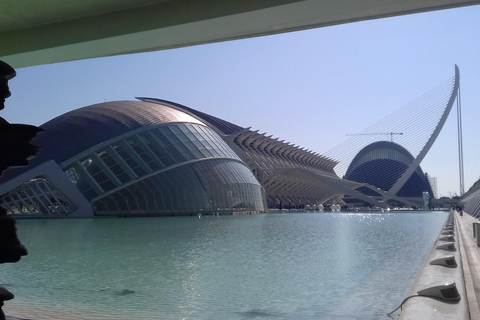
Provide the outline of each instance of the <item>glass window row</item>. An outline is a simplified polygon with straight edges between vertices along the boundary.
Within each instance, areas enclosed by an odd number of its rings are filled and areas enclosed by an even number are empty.
[[[6,208],[12,215],[34,215],[57,214],[66,215],[74,211],[74,207],[48,180],[41,178],[37,178],[25,183],[6,194],[0,200],[0,205]]]
[[[217,134],[209,128],[199,124],[181,123],[176,123],[161,126],[138,132],[102,147],[66,167],[64,171],[70,179],[89,200],[139,178],[170,166],[191,160],[207,158],[239,158]]]
[[[264,192],[261,186],[253,179],[254,183],[246,182],[251,180],[245,177],[239,178],[242,173],[252,176],[249,170],[243,164],[230,160],[210,160],[204,162],[191,164],[165,171],[141,180],[124,188],[100,198],[94,202],[95,213],[99,215],[118,214],[139,214],[174,215],[179,214],[186,215],[204,212],[263,212],[265,207],[264,198]],[[232,177],[228,179],[219,179],[220,175],[216,173],[220,169],[222,173]],[[228,169],[229,168],[237,172],[233,174]]]

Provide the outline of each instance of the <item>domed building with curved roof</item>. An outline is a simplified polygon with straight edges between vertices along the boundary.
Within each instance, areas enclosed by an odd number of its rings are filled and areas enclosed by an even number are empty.
[[[359,151],[350,164],[347,170],[344,178],[348,180],[369,184],[386,191],[389,191],[405,172],[414,159],[410,152],[400,145],[396,143],[388,141],[378,141],[368,145]],[[399,197],[422,197],[423,192],[428,192],[431,196],[433,193],[427,177],[423,172],[419,165],[406,182],[395,195]],[[371,197],[379,194],[370,189],[363,187],[358,190]]]
[[[218,134],[201,121],[182,111],[163,105],[140,101],[116,101],[84,107],[59,116],[40,126],[45,130],[32,141],[42,149],[37,156],[31,160],[28,167],[8,169],[0,179],[0,190],[2,204],[13,214],[32,215],[56,214],[74,216],[109,215],[122,216],[159,215],[168,216],[223,212],[238,213],[251,213],[264,212],[266,207],[264,190],[248,167],[222,139]]]
[[[267,205],[269,209],[295,208],[306,206],[314,207],[320,204],[328,202],[341,202],[341,195],[347,190],[351,190],[352,183],[341,179],[335,174],[334,169],[337,162],[320,154],[293,144],[251,129],[242,127],[227,121],[205,113],[174,102],[153,98],[138,97],[142,101],[156,103],[169,106],[186,113],[205,123],[219,135],[250,168],[255,177],[265,190]]]

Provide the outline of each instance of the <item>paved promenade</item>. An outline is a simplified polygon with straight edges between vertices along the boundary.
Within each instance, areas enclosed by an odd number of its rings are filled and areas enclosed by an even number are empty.
[[[480,308],[479,304],[480,300],[480,247],[477,246],[476,240],[473,236],[473,223],[476,222],[480,223],[480,221],[465,213],[461,217],[457,211],[455,215],[458,235],[457,240],[462,259],[462,263],[464,274],[465,283],[470,315],[470,319],[475,320],[480,320]]]

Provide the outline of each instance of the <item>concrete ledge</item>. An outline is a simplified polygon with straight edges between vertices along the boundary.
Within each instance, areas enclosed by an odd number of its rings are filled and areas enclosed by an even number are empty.
[[[480,320],[480,310],[477,295],[474,288],[479,285],[478,281],[480,265],[480,256],[479,249],[473,237],[473,222],[479,222],[476,219],[466,214],[460,217],[457,211],[455,215],[456,217],[457,225],[459,232],[460,252],[462,257],[462,261],[466,293],[468,302],[470,317],[471,320]]]
[[[410,291],[404,301],[399,313],[396,318],[400,320],[416,320],[420,319],[425,320],[458,319],[456,320],[470,319],[470,314],[468,306],[468,301],[465,286],[463,271],[463,263],[458,241],[458,229],[454,220],[454,213],[450,212],[449,216],[446,221],[426,259],[422,267],[419,271]],[[423,289],[454,282],[461,298],[459,301],[444,301],[430,297],[423,296],[419,296],[417,292]],[[439,240],[443,237],[442,232],[450,223],[454,223],[455,227],[454,243],[457,250],[453,251],[439,250],[438,246],[452,241]],[[431,261],[444,256],[454,256],[458,267],[449,267],[429,264]]]

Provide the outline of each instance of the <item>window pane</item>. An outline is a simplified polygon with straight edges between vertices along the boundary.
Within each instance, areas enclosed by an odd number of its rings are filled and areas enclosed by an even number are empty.
[[[129,153],[119,144],[116,144],[112,146],[113,148],[117,153],[125,162],[138,177],[142,176],[146,174],[145,170],[141,167],[137,161],[131,157]]]

